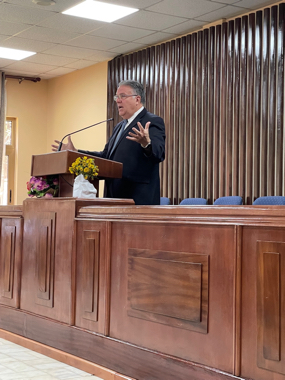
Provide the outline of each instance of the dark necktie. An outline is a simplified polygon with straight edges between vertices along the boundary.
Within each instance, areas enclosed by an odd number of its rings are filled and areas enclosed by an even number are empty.
[[[126,119],[122,121],[121,127],[117,135],[113,146],[111,150],[110,155],[110,157],[116,147],[121,136],[125,129],[126,124],[127,126],[128,120]]]

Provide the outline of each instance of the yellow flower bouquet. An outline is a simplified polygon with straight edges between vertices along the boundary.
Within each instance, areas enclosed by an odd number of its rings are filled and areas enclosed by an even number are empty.
[[[73,175],[77,176],[81,174],[83,175],[84,179],[88,180],[92,180],[96,177],[98,176],[99,170],[98,166],[95,165],[94,159],[85,157],[78,157],[72,164],[69,168],[70,173],[75,174]]]

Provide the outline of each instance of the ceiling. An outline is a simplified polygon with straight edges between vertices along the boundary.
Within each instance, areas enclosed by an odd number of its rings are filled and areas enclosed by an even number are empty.
[[[0,58],[0,69],[8,74],[37,77],[48,79],[66,74],[95,64],[102,61],[110,60],[119,55],[142,49],[155,44],[175,38],[201,28],[205,25],[224,18],[230,18],[262,7],[276,2],[263,0],[99,0],[103,2],[138,8],[139,11],[112,23],[107,23],[61,14],[61,12],[81,2],[80,0],[55,0],[56,4],[49,6],[43,6],[37,5],[30,0],[0,0],[0,46],[2,47],[33,51],[38,54],[19,61]]]

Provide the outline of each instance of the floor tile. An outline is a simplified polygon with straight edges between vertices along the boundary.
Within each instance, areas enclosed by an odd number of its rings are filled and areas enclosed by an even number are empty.
[[[35,352],[0,338],[0,380],[104,380],[88,373]]]

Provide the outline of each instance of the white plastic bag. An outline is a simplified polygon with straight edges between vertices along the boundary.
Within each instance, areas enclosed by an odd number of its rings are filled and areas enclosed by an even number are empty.
[[[96,198],[97,191],[94,186],[94,185],[89,182],[89,181],[83,178],[85,177],[81,174],[76,177],[74,181],[73,192],[73,197],[80,198],[88,198],[92,199]]]

